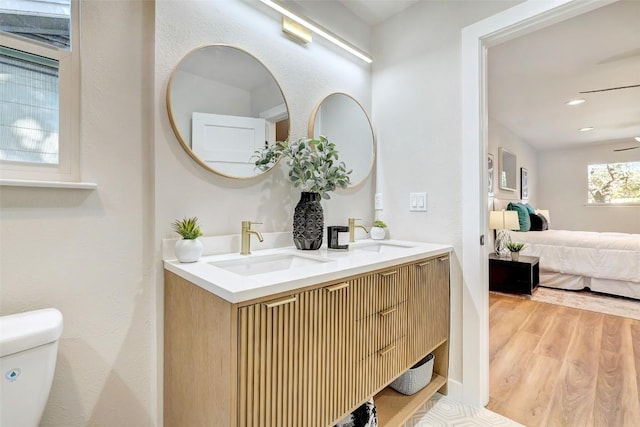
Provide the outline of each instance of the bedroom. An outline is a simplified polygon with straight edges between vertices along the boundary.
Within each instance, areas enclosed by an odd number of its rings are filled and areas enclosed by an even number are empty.
[[[620,244],[625,238],[631,248],[620,257],[607,258],[601,249],[593,249],[591,259],[583,251],[582,258],[559,265],[564,252],[556,248],[555,258],[542,251],[541,244],[529,243],[522,254],[540,256],[540,284],[547,284],[560,276],[557,272],[545,272],[545,267],[566,272],[572,268],[583,269],[561,277],[558,286],[581,290],[584,286],[603,292],[640,298],[632,284],[640,281],[638,269],[640,262],[640,206],[636,203],[607,206],[588,204],[588,165],[608,163],[640,162],[640,144],[634,138],[640,135],[640,88],[636,87],[584,94],[578,92],[640,84],[639,37],[636,21],[640,11],[638,2],[618,2],[538,32],[529,34],[489,49],[489,106],[488,153],[493,156],[494,195],[489,197],[489,211],[504,209],[509,202],[522,201],[521,168],[527,171],[528,196],[525,201],[535,208],[549,210],[550,230],[626,233],[614,237],[611,244]],[[501,189],[499,179],[499,148],[505,148],[517,157],[516,184],[513,191]],[[621,286],[612,286],[611,280],[596,278],[593,287],[590,275],[596,276],[608,268],[616,274],[624,270],[626,276]],[[573,98],[583,98],[587,102],[574,106],[563,105]],[[492,318],[491,340],[501,332]],[[523,234],[512,233],[512,239],[523,241]],[[544,235],[544,232],[529,232],[524,235]],[[615,23],[615,28],[606,28],[606,22]],[[596,127],[590,131],[578,131],[584,127]],[[626,299],[629,304],[640,305],[637,301]],[[491,397],[496,394],[492,381]],[[599,288],[597,281],[604,282]],[[618,350],[619,355],[627,350]]]
[[[640,232],[640,209],[636,200],[629,203],[613,202],[609,204],[588,202],[588,167],[595,164],[632,163],[640,161],[640,143],[634,138],[640,136],[640,98],[638,30],[635,20],[639,12],[637,2],[621,1],[548,28],[491,48],[489,55],[489,155],[494,157],[494,192],[489,198],[489,210],[502,210],[510,202],[524,201],[535,208],[549,210],[552,230],[564,230],[636,234]],[[498,180],[500,165],[500,149],[508,150],[515,158],[515,183],[504,186]],[[520,176],[523,170],[527,173],[528,194],[524,196]],[[568,100],[582,98],[586,102],[574,106],[564,105]],[[605,22],[615,23],[615,28],[605,28]],[[579,131],[586,127],[595,127],[590,131]]]

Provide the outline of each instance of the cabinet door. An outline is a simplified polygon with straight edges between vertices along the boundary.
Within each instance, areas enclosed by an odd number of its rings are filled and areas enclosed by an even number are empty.
[[[240,308],[238,314],[238,425],[243,426],[264,426],[277,425],[295,409],[299,393],[295,360],[298,356],[297,336],[301,331],[297,320],[300,316],[301,306],[298,295],[292,295],[280,299],[252,305]]]
[[[408,356],[411,364],[415,363],[442,342],[448,338],[449,324],[449,257],[444,256],[415,263],[410,268],[409,280],[408,319],[410,326],[410,336],[408,344]]]
[[[353,407],[353,354],[350,349],[353,338],[354,311],[350,302],[351,282],[341,282],[332,285],[274,300],[239,308],[239,339],[238,362],[239,369],[238,414],[239,426],[325,426]]]
[[[353,344],[355,340],[355,317],[352,302],[354,281],[348,281],[325,287],[319,290],[319,298],[322,308],[318,317],[319,331],[315,338],[319,349],[318,372],[308,380],[317,383],[318,393],[318,405],[322,408],[317,418],[312,418],[310,423],[297,425],[329,425],[350,410],[354,404],[354,392],[356,381],[354,373],[355,365],[355,356],[353,350]]]

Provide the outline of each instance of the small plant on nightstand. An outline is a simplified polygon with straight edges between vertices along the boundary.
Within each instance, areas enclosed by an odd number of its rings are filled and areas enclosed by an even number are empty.
[[[525,244],[521,242],[507,242],[506,245],[511,254],[511,258],[514,262],[519,260],[519,252],[524,248]]]
[[[202,253],[203,246],[198,237],[202,236],[197,217],[185,218],[181,220],[177,220],[172,223],[172,229],[182,237],[182,239],[176,242],[175,253],[177,259],[181,262],[194,262],[198,260]]]

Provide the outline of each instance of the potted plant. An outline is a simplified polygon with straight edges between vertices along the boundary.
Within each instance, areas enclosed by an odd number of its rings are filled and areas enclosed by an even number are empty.
[[[326,137],[321,136],[317,139],[300,138],[296,140],[279,141],[255,153],[255,166],[262,170],[268,169],[281,158],[285,160],[286,164],[289,168],[289,179],[294,187],[302,189],[301,198],[295,208],[293,226],[293,238],[297,249],[309,250],[318,249],[321,245],[324,232],[323,212],[320,199],[330,199],[329,193],[338,187],[346,188],[350,182],[350,175],[352,171],[348,170],[344,162],[338,162],[339,154],[334,143],[329,142]]]
[[[519,260],[519,252],[524,248],[525,244],[521,242],[507,242],[506,245],[507,249],[511,252],[511,258],[514,262]]]
[[[377,220],[373,222],[373,224],[370,233],[371,238],[375,240],[383,240],[386,236],[386,230],[385,230],[387,226],[385,222],[381,220]]]
[[[203,246],[198,237],[202,236],[197,217],[190,218],[186,218],[174,221],[171,228],[183,238],[176,242],[175,250],[175,254],[178,260],[183,263],[196,261],[201,257]]]

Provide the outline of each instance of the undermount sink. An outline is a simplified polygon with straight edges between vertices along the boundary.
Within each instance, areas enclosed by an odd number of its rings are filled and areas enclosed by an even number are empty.
[[[359,251],[384,254],[399,252],[412,246],[391,243],[385,242],[374,242],[372,243],[368,243],[363,245],[353,246],[352,251]]]
[[[255,256],[249,256],[238,259],[210,262],[209,264],[236,274],[244,276],[249,276],[276,272],[285,270],[301,268],[332,262],[330,259],[315,258],[294,254],[286,253],[284,254],[279,254]]]

